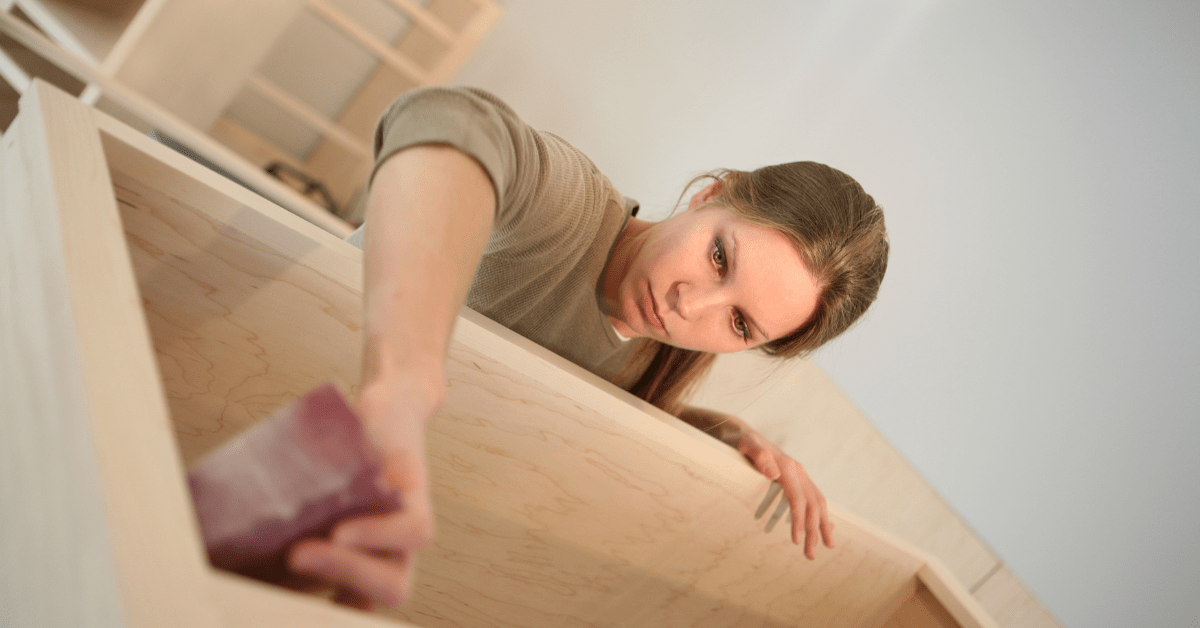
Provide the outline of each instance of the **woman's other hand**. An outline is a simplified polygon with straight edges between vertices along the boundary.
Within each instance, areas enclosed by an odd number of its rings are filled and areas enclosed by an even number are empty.
[[[798,545],[803,537],[806,557],[814,559],[819,537],[830,548],[834,547],[833,525],[829,518],[825,498],[801,465],[736,416],[688,405],[679,413],[680,418],[740,451],[761,474],[779,483],[791,507],[792,541]]]
[[[810,559],[814,559],[819,536],[829,548],[834,547],[833,524],[829,518],[826,500],[809,476],[803,466],[755,431],[746,431],[739,438],[736,447],[755,467],[758,471],[770,479],[779,483],[791,509],[792,541],[798,545],[803,537],[805,555]]]

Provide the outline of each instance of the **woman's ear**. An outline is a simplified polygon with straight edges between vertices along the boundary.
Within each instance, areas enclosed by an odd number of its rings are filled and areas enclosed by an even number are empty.
[[[709,202],[720,193],[722,185],[722,181],[717,179],[694,194],[691,198],[688,205],[688,209],[692,210],[702,206]]]

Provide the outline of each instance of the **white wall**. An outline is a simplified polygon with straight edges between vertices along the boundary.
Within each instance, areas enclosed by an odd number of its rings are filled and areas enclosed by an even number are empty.
[[[1026,0],[979,2],[920,0],[745,1],[623,0],[507,0],[507,13],[459,79],[495,91],[534,125],[560,134],[589,154],[625,194],[641,199],[649,216],[662,216],[692,173],[716,167],[746,168],[799,158],[827,162],[856,176],[887,210],[894,251],[881,299],[865,323],[820,354],[818,361],[1065,625],[1072,628],[1194,625],[1200,618],[1200,330],[1200,3],[1193,1]]]

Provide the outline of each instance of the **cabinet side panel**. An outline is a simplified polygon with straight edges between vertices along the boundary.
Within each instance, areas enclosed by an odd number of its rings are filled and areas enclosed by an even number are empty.
[[[928,588],[923,585],[918,585],[912,596],[906,600],[881,628],[962,628],[938,601]]]
[[[120,602],[93,441],[59,225],[54,215],[54,199],[42,137],[28,115],[18,118],[0,142],[0,531],[0,606],[6,626],[123,626]]]
[[[21,101],[22,116],[35,113],[40,117],[54,202],[38,218],[57,221],[61,227],[62,253],[87,404],[123,612],[128,626],[212,626],[217,622],[203,590],[207,572],[170,428],[146,327],[93,111],[61,92],[37,82]]]

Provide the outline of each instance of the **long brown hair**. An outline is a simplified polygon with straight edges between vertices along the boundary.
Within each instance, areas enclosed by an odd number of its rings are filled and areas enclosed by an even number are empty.
[[[784,358],[804,357],[853,325],[876,299],[887,265],[889,246],[882,210],[853,178],[834,168],[814,162],[795,162],[761,168],[753,171],[722,170],[697,177],[684,191],[707,179],[718,183],[716,193],[709,202],[728,207],[746,221],[775,229],[792,239],[819,287],[818,303],[810,318],[795,331],[758,347],[767,354]],[[679,414],[688,396],[714,363],[715,354],[687,350],[645,339],[614,381],[623,388],[669,413]]]

